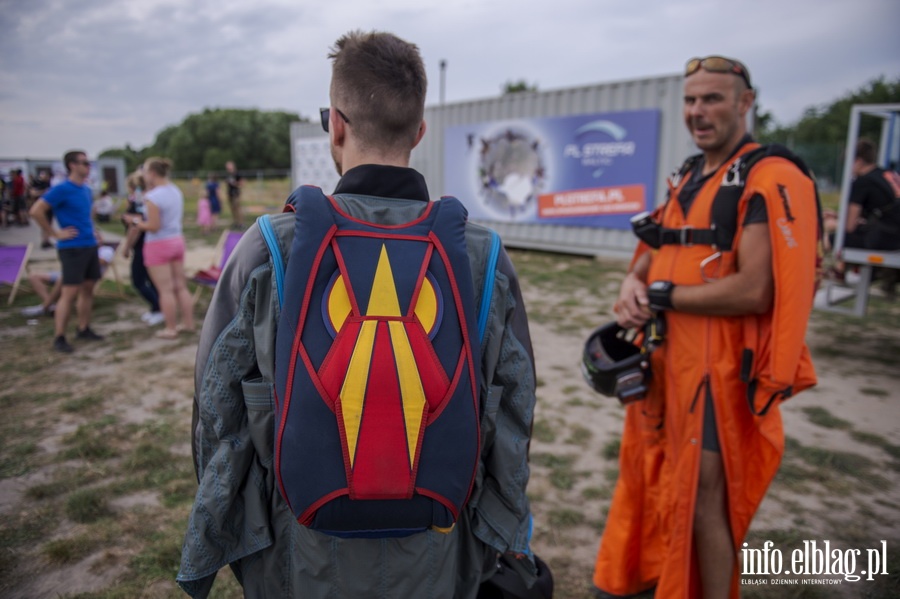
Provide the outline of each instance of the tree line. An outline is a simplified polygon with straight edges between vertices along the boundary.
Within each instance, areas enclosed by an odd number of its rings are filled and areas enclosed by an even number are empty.
[[[240,170],[290,169],[291,165],[290,142],[290,124],[294,122],[309,122],[307,118],[295,113],[280,111],[264,111],[253,109],[206,109],[199,113],[188,115],[180,124],[169,126],[160,131],[151,145],[137,150],[128,145],[123,148],[113,148],[101,152],[100,157],[123,157],[128,173],[134,170],[149,156],[163,156],[173,160],[175,171],[223,172],[226,161],[233,160]]]
[[[177,171],[223,171],[226,160],[234,160],[240,170],[291,169],[290,123],[310,121],[296,113],[250,109],[206,109],[199,113],[188,115],[180,124],[167,127],[159,132],[151,145],[141,149],[134,149],[129,145],[104,151],[99,156],[124,158],[128,171],[134,170],[147,157],[156,155],[171,158]],[[787,146],[799,154],[816,174],[836,183],[841,173],[842,153],[845,144],[851,106],[860,103],[900,103],[900,77],[891,81],[882,76],[831,102],[808,108],[796,123],[784,125],[777,123],[770,112],[762,111],[757,115],[757,135],[763,143],[777,142]],[[881,122],[869,117],[861,122],[861,135],[877,140],[880,135]],[[521,80],[507,83],[501,88],[504,94],[537,90],[537,85]]]
[[[869,82],[831,102],[807,108],[800,119],[793,124],[783,125],[776,123],[771,113],[762,112],[758,115],[757,130],[759,140],[764,143],[780,143],[790,148],[802,158],[821,181],[839,184],[843,171],[844,153],[846,145],[851,109],[854,104],[877,104],[900,103],[900,77],[889,81],[883,76]],[[881,138],[883,119],[864,115],[860,122],[860,137],[867,137],[876,142]]]

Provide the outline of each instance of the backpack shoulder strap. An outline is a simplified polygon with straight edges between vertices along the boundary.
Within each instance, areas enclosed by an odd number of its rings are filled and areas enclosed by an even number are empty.
[[[284,280],[285,264],[274,228],[269,215],[265,214],[258,219],[257,222],[272,259],[273,267],[273,271],[275,278],[279,308],[283,305],[284,295]]]
[[[493,286],[496,272],[496,268],[500,250],[502,246],[499,234],[491,228],[490,233],[490,247],[486,262],[483,286],[482,291],[481,300],[478,306],[478,329],[479,341],[483,342],[492,300],[493,292]]]
[[[284,304],[284,280],[286,260],[281,251],[278,241],[278,236],[271,222],[270,215],[266,214],[256,220],[272,258],[279,308]],[[324,195],[323,191],[317,187],[304,185],[299,187],[291,193],[285,203],[283,212],[296,212],[297,207],[304,198],[312,194],[319,195]]]
[[[694,169],[703,157],[702,152],[688,157],[678,169],[672,172],[668,179],[670,195],[671,195],[671,191],[679,186],[684,176]]]

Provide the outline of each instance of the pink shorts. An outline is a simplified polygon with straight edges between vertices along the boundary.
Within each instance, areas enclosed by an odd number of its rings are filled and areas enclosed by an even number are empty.
[[[179,261],[183,262],[185,254],[185,244],[183,236],[179,235],[160,240],[146,241],[143,247],[143,255],[145,266],[149,267],[163,265],[172,262]]]

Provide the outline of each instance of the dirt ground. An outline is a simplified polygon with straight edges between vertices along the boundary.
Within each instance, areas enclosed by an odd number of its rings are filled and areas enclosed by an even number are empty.
[[[0,394],[0,594],[5,598],[98,597],[183,597],[174,582],[184,526],[194,487],[188,438],[196,337],[185,336],[174,342],[156,339],[138,317],[145,308],[135,296],[119,297],[108,285],[97,306],[96,329],[106,335],[106,342],[79,345],[71,357],[51,353],[52,325],[48,319],[29,321],[17,312],[26,300],[0,308],[0,346],[8,382]],[[787,556],[809,540],[846,550],[885,548],[887,575],[828,587],[786,587],[777,583],[797,576],[749,577],[767,584],[744,584],[746,597],[900,597],[900,305],[876,297],[869,318],[861,320],[816,311],[808,334],[819,376],[819,385],[782,405],[789,447],[782,468],[753,524],[747,547],[760,549],[768,539]],[[537,363],[538,394],[529,491],[535,516],[534,550],[553,567],[558,598],[590,598],[592,568],[618,470],[617,451],[624,412],[615,400],[597,395],[585,385],[578,370],[583,341],[592,328],[608,320],[624,264],[577,257],[515,251],[512,255],[521,276]],[[209,244],[193,244],[189,266],[205,267],[213,260]],[[216,597],[241,596],[229,573],[223,572],[213,592]],[[94,517],[75,501],[91,490],[101,491]],[[198,317],[208,300],[208,291],[198,306]]]

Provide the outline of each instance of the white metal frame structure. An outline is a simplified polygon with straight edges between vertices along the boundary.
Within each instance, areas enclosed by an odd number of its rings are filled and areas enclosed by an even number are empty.
[[[900,138],[900,104],[868,104],[866,105],[854,105],[851,109],[847,140],[839,209],[838,223],[833,250],[836,256],[840,255],[846,265],[858,265],[860,277],[854,294],[847,295],[846,288],[833,281],[827,282],[824,287],[824,302],[818,308],[830,311],[839,312],[861,317],[866,314],[869,298],[871,280],[874,267],[882,267],[900,269],[900,251],[883,251],[844,247],[845,230],[844,229],[849,203],[855,147],[859,136],[860,122],[863,114],[883,118],[879,155],[879,165],[886,166],[891,156],[895,155]],[[837,302],[854,297],[853,306],[837,306]]]

